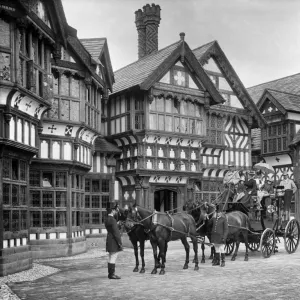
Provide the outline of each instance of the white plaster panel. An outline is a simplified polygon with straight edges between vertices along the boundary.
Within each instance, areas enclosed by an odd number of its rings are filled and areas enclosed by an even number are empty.
[[[92,229],[91,232],[93,234],[99,234],[100,232],[100,230],[98,229]]]
[[[72,158],[72,150],[71,143],[67,142],[65,143],[64,144],[64,159],[67,160],[71,160]]]
[[[90,229],[86,229],[85,232],[85,234],[90,234]]]
[[[24,144],[29,145],[29,124],[26,120],[24,123]]]
[[[3,248],[8,248],[8,240],[3,240]]]
[[[21,245],[21,239],[17,238],[19,239],[16,239],[16,247],[22,246]]]
[[[54,240],[52,239],[56,239],[56,233],[50,233],[49,235],[49,239]]]
[[[107,230],[105,229],[101,229],[101,233],[107,234]]]
[[[43,140],[41,143],[41,158],[49,158],[49,143],[47,141]]]
[[[52,145],[52,158],[55,159],[60,159],[60,143],[56,141],[54,141]]]
[[[30,234],[30,240],[36,240],[36,234]]]
[[[11,140],[15,140],[15,119],[13,118],[11,118],[9,125],[10,131],[9,136]]]
[[[22,244],[23,246],[27,245],[27,238],[22,238]]]
[[[118,201],[119,199],[119,182],[116,180],[114,183],[114,200]]]
[[[10,247],[15,247],[15,240],[14,239],[10,239],[9,242]]]
[[[31,125],[31,137],[30,142],[31,146],[35,147],[36,145],[36,127],[33,125]]]
[[[45,240],[46,238],[46,233],[40,233],[39,239],[41,240]]]

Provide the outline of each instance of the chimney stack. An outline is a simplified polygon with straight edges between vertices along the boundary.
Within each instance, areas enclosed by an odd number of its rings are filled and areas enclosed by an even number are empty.
[[[158,28],[161,20],[160,15],[160,10],[161,10],[159,5],[152,4],[152,7],[148,4],[143,7],[143,11],[140,9],[135,12],[136,18],[135,22],[137,27],[138,35],[138,53],[139,59],[143,57],[152,53],[153,52],[158,50]]]

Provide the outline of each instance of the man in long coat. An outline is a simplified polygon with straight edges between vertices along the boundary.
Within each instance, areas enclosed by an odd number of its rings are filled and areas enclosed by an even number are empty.
[[[213,243],[215,248],[215,254],[216,256],[214,261],[213,266],[220,265],[220,254],[221,256],[221,267],[225,267],[225,245],[228,233],[228,223],[227,218],[225,214],[221,212],[219,212],[219,208],[218,206],[216,207],[217,211],[214,214],[212,218],[212,222],[211,227],[212,225],[211,238],[211,243]]]
[[[108,258],[108,278],[111,279],[121,279],[119,276],[115,275],[115,265],[117,257],[119,252],[123,250],[122,245],[121,236],[115,217],[117,213],[117,206],[112,204],[111,205],[108,209],[107,208],[108,214],[107,218],[105,222],[105,226],[107,231],[106,248],[106,252],[108,252],[109,253]]]

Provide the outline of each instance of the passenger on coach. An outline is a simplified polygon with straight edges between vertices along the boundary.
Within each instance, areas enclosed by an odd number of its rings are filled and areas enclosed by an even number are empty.
[[[108,278],[111,279],[120,279],[122,278],[116,275],[115,274],[115,265],[117,257],[119,252],[123,250],[121,236],[120,232],[118,228],[117,222],[115,218],[117,213],[118,213],[118,206],[116,205],[110,204],[110,205],[107,209],[108,214],[107,218],[105,222],[105,226],[107,231],[106,248],[106,252],[108,252]]]

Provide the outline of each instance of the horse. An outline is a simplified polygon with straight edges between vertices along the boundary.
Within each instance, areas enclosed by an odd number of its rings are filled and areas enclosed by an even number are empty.
[[[233,261],[235,260],[239,247],[240,242],[242,236],[245,243],[246,251],[244,260],[248,262],[248,248],[249,250],[248,241],[248,232],[251,228],[249,218],[246,214],[240,211],[233,211],[225,214],[227,218],[228,224],[228,234],[227,238],[233,239],[236,243],[235,251],[231,259]],[[209,231],[207,234],[210,234],[211,230],[212,222],[212,217],[216,209],[216,205],[212,204],[205,203],[201,208],[201,214],[199,217],[200,220],[207,223],[207,227]]]
[[[186,237],[191,238],[193,244],[195,265],[194,270],[199,270],[198,261],[198,248],[196,226],[195,221],[192,216],[183,211],[172,215],[168,213],[163,213],[152,211],[137,205],[129,208],[129,217],[136,221],[143,224],[145,228],[149,231],[150,242],[152,246],[154,259],[154,268],[150,274],[157,274],[157,268],[161,268],[159,275],[165,275],[166,251],[169,241],[174,241],[180,239],[186,251],[186,257],[183,269],[188,269],[190,247]],[[159,255],[161,259],[161,265],[159,262],[157,252],[157,246],[159,249]]]
[[[130,240],[133,246],[136,263],[135,268],[134,266],[133,272],[138,272],[139,270],[139,261],[138,244],[139,242],[140,250],[140,254],[142,265],[141,269],[139,273],[145,273],[145,265],[144,254],[145,244],[146,240],[149,240],[149,236],[146,232],[144,227],[143,224],[136,222],[131,221],[133,220],[128,219],[128,208],[125,207],[124,209],[120,208],[118,208],[117,220],[119,221],[119,224],[123,225]]]

